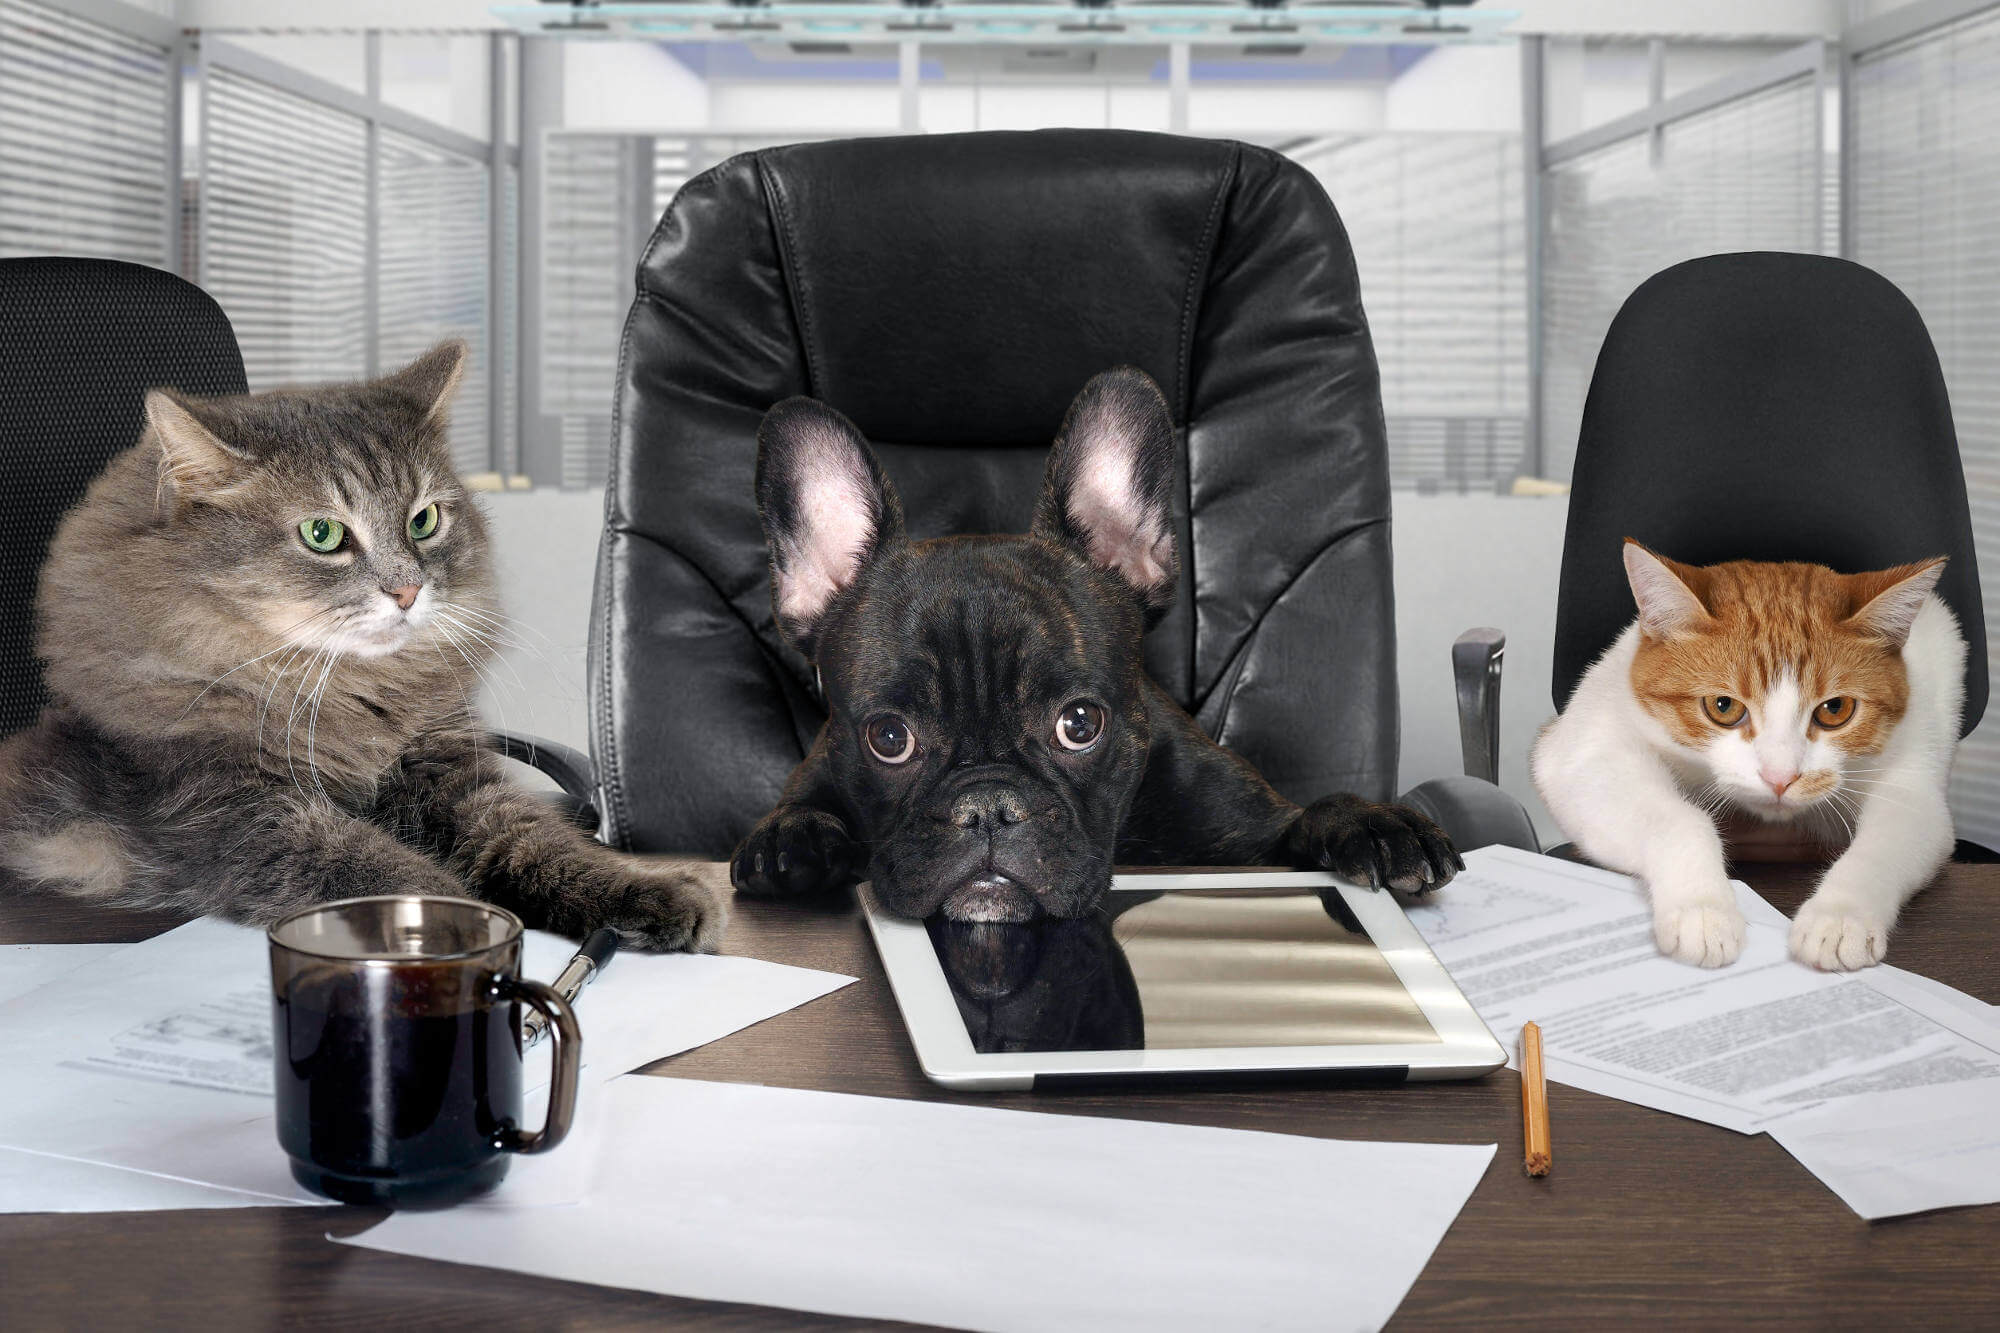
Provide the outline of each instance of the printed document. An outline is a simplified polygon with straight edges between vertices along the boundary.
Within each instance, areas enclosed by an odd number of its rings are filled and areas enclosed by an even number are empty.
[[[1596,869],[1498,846],[1467,854],[1467,870],[1430,901],[1410,907],[1407,914],[1514,1060],[1521,1024],[1531,1018],[1543,1027],[1550,1079],[1749,1133],[1829,1100],[1857,1094],[2000,1080],[2000,1054],[1979,1038],[1995,1028],[1964,1011],[1964,1021],[1940,1022],[1942,1004],[1925,1004],[1916,987],[1877,986],[1867,973],[1822,973],[1791,960],[1773,909],[1739,885],[1750,918],[1743,955],[1727,968],[1700,969],[1661,956],[1653,940],[1650,904],[1633,880]]]

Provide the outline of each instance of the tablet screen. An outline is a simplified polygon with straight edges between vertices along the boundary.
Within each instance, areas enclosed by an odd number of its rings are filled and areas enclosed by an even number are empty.
[[[1266,888],[1113,893],[1104,916],[1018,925],[930,921],[930,937],[975,1050],[982,1053],[1110,1050],[1391,1045],[1441,1040],[1377,947],[1334,891]]]

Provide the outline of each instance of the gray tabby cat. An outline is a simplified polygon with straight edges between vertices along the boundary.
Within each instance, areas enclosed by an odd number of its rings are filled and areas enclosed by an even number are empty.
[[[658,949],[712,949],[725,919],[719,897],[682,869],[625,856],[588,839],[539,798],[509,784],[473,710],[477,671],[500,632],[485,523],[453,468],[443,428],[465,349],[449,341],[383,380],[203,401],[157,389],[146,396],[147,430],[91,487],[56,535],[41,579],[38,644],[53,701],[35,725],[0,744],[0,885],[11,878],[106,904],[164,907],[265,924],[312,902],[391,891],[482,897],[516,911],[531,925],[575,935],[608,923],[631,943]]]

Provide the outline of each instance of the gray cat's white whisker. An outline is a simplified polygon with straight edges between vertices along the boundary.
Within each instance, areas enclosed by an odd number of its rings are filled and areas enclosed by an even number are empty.
[[[331,802],[332,798],[327,791],[316,764],[316,735],[321,703],[333,672],[340,659],[340,655],[335,653],[330,656],[314,693],[308,725],[307,759],[309,772],[322,797]]]
[[[451,627],[446,632],[456,630],[490,651],[494,646],[492,640],[475,627],[467,624],[440,605],[436,613],[440,628]],[[518,687],[524,691],[528,688],[525,682],[514,667],[503,654],[494,652],[489,660],[498,662],[507,669]]]
[[[274,648],[250,658],[223,672],[208,682],[194,697],[175,721],[183,721],[204,696],[219,683],[235,673],[297,645],[301,641],[292,636],[315,620],[330,613],[328,609],[322,609],[303,618],[281,632],[288,637]]]

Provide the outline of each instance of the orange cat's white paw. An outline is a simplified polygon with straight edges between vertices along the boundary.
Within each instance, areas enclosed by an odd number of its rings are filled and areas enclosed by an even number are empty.
[[[1662,953],[1678,961],[1705,967],[1721,967],[1733,962],[1742,952],[1746,921],[1734,902],[1710,901],[1656,907],[1654,916],[1655,938]]]
[[[1850,904],[1824,903],[1817,894],[1803,905],[1794,921],[1789,936],[1789,952],[1797,960],[1821,970],[1836,971],[1856,970],[1877,964],[1883,959],[1892,922],[1858,909]]]

